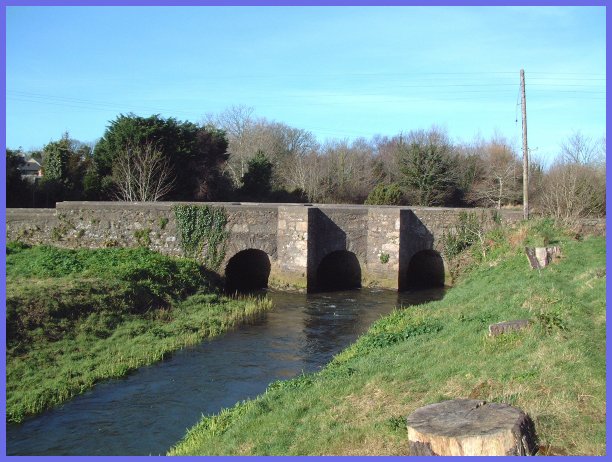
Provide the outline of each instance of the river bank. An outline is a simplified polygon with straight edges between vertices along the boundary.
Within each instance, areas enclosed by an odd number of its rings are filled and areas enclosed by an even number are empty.
[[[7,421],[16,422],[64,402],[106,379],[121,377],[140,367],[160,360],[172,352],[220,334],[250,316],[271,308],[270,300],[251,298],[237,299],[215,294],[213,279],[195,261],[166,257],[143,248],[122,249],[70,250],[44,246],[32,247],[12,243],[7,249]]]
[[[532,224],[486,236],[486,253],[480,249],[469,257],[473,260],[472,268],[442,300],[407,310],[399,310],[382,319],[320,372],[274,383],[261,395],[202,419],[167,454],[177,455],[406,455],[405,417],[417,408],[426,404],[460,397],[507,403],[520,407],[533,418],[540,441],[540,454],[559,455],[600,455],[605,453],[606,430],[605,369],[606,312],[605,307],[605,237],[579,239],[550,227]],[[543,238],[561,247],[563,255],[559,261],[540,271],[530,269],[523,247]],[[488,336],[488,325],[514,319],[529,319],[529,328],[495,337]]]

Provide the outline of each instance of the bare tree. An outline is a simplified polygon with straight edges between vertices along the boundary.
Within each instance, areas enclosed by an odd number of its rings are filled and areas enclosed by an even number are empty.
[[[562,223],[566,225],[574,224],[577,219],[590,216],[600,216],[605,215],[605,172],[593,166],[571,163],[557,162],[545,175],[541,199],[543,211]]]
[[[376,171],[376,182],[395,183],[399,183],[401,180],[400,164],[401,150],[401,141],[402,139],[400,135],[390,138],[386,136],[376,135],[372,139],[371,143],[373,148],[373,153],[375,161]]]
[[[229,107],[219,114],[217,115],[208,114],[205,118],[205,123],[220,127],[226,131],[227,135],[231,138],[238,139],[242,137],[254,121],[253,115],[254,111],[254,108],[243,105],[237,105]]]
[[[460,200],[456,205],[460,204],[473,206],[477,204],[477,200],[473,193],[474,188],[483,176],[484,170],[480,147],[485,143],[478,135],[475,140],[471,142],[457,144],[454,150],[456,170],[457,182],[458,187],[461,192],[461,196]]]
[[[268,152],[267,150],[260,147],[253,147],[252,138],[251,134],[256,121],[253,116],[254,108],[242,105],[230,106],[218,115],[208,114],[205,118],[205,123],[220,128],[226,132],[228,139],[228,152],[230,156],[228,161],[225,166],[236,187],[241,186],[241,179],[247,171],[247,165],[250,158],[254,156],[258,149]]]
[[[589,137],[584,135],[579,131],[574,131],[561,145],[561,151],[560,155],[563,162],[567,164],[572,163],[582,165],[599,165],[605,162],[605,137],[603,144],[603,150],[601,142],[594,141]]]
[[[543,157],[536,154],[531,154],[529,160],[529,197],[534,206],[533,211],[539,214],[544,213],[541,209],[542,201],[542,194],[544,190],[546,171],[545,166],[545,161],[541,158]]]
[[[520,203],[522,184],[521,180],[522,168],[517,155],[508,142],[500,136],[495,136],[490,142],[480,143],[474,148],[480,160],[479,170],[468,197],[471,201],[485,205],[492,205],[499,209],[505,204]]]
[[[316,151],[312,151],[305,155],[297,155],[293,156],[291,162],[286,162],[283,171],[288,180],[288,186],[290,190],[294,190],[299,189],[305,193],[309,201],[315,202],[319,202],[323,200],[325,196],[325,192],[322,186],[324,179],[324,159],[318,155]]]
[[[317,152],[318,148],[318,144],[313,134],[305,130],[293,128],[282,124],[275,124],[278,138],[276,156],[272,158],[275,163],[275,182],[277,187],[292,190],[299,189],[305,192],[309,189],[308,183],[312,180],[311,174],[317,172],[308,172],[309,167],[316,165],[317,159],[311,155]]]
[[[605,215],[606,197],[605,138],[596,142],[584,136],[579,132],[575,132],[561,145],[561,149],[554,163],[548,171],[543,174],[541,185],[540,206],[542,213],[550,215],[565,225],[573,225],[578,218]]]
[[[228,151],[230,156],[226,168],[236,187],[240,186],[247,169],[248,163],[258,151],[263,151],[273,165],[273,186],[278,189],[285,189],[289,190],[298,189],[306,190],[305,178],[296,177],[296,172],[302,172],[305,160],[312,152],[317,150],[318,146],[314,135],[306,130],[294,128],[282,123],[270,121],[262,117],[255,117],[253,108],[244,106],[231,106],[216,116],[208,114],[206,121],[225,130],[228,137]]]
[[[159,201],[172,190],[174,183],[174,177],[168,160],[158,148],[152,143],[148,142],[140,145],[127,145],[117,154],[113,167],[113,177],[116,187],[116,196],[118,200],[134,202]]]
[[[324,188],[325,198],[328,202],[351,203],[363,203],[376,183],[373,173],[373,147],[364,139],[358,139],[351,142],[344,140],[332,140],[327,142],[323,148],[323,162],[325,166]]]

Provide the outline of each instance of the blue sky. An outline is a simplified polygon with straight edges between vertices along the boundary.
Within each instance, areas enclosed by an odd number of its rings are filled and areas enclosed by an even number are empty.
[[[90,143],[103,135],[107,123],[119,114],[131,112],[144,116],[155,114],[199,123],[207,113],[218,113],[228,106],[241,104],[254,107],[255,114],[313,132],[318,139],[370,137],[375,134],[391,135],[438,124],[456,141],[469,141],[477,135],[487,138],[497,132],[520,146],[519,69],[526,69],[529,146],[546,163],[557,153],[560,142],[576,130],[596,139],[605,135],[605,7],[78,7],[7,7],[6,80],[7,147],[37,148],[69,131],[72,137]]]

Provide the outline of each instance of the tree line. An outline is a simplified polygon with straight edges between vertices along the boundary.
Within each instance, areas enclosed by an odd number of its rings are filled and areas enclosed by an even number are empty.
[[[235,105],[218,114],[208,114],[200,124],[158,116],[140,117],[132,114],[120,115],[108,125],[101,139],[94,146],[71,139],[68,133],[37,151],[25,152],[7,149],[6,165],[7,207],[53,207],[57,201],[69,200],[184,201],[250,201],[338,203],[468,207],[479,206],[500,208],[522,204],[522,159],[512,144],[502,136],[495,135],[488,139],[477,138],[468,143],[456,143],[439,127],[408,131],[392,136],[377,136],[352,141],[333,139],[320,144],[311,132],[253,115],[253,108]],[[576,132],[561,144],[559,153],[551,167],[546,169],[536,161],[530,162],[530,195],[536,211],[566,221],[580,217],[605,215],[605,138],[594,140]],[[44,175],[36,181],[27,181],[19,174],[25,158],[33,158],[41,163]]]

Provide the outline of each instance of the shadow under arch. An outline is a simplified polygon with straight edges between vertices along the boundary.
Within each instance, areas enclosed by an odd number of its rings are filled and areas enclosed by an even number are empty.
[[[316,291],[331,291],[361,288],[361,267],[355,254],[349,251],[340,250],[331,252],[323,258],[317,268],[316,275]]]
[[[266,252],[256,249],[248,249],[236,253],[228,262],[225,269],[225,288],[228,293],[243,292],[250,292],[268,287],[268,281],[271,269],[271,265],[270,260]]]
[[[437,251],[429,249],[418,252],[411,258],[403,281],[401,281],[400,290],[406,290],[423,289],[439,287],[444,287],[445,281],[445,271],[443,258]]]

